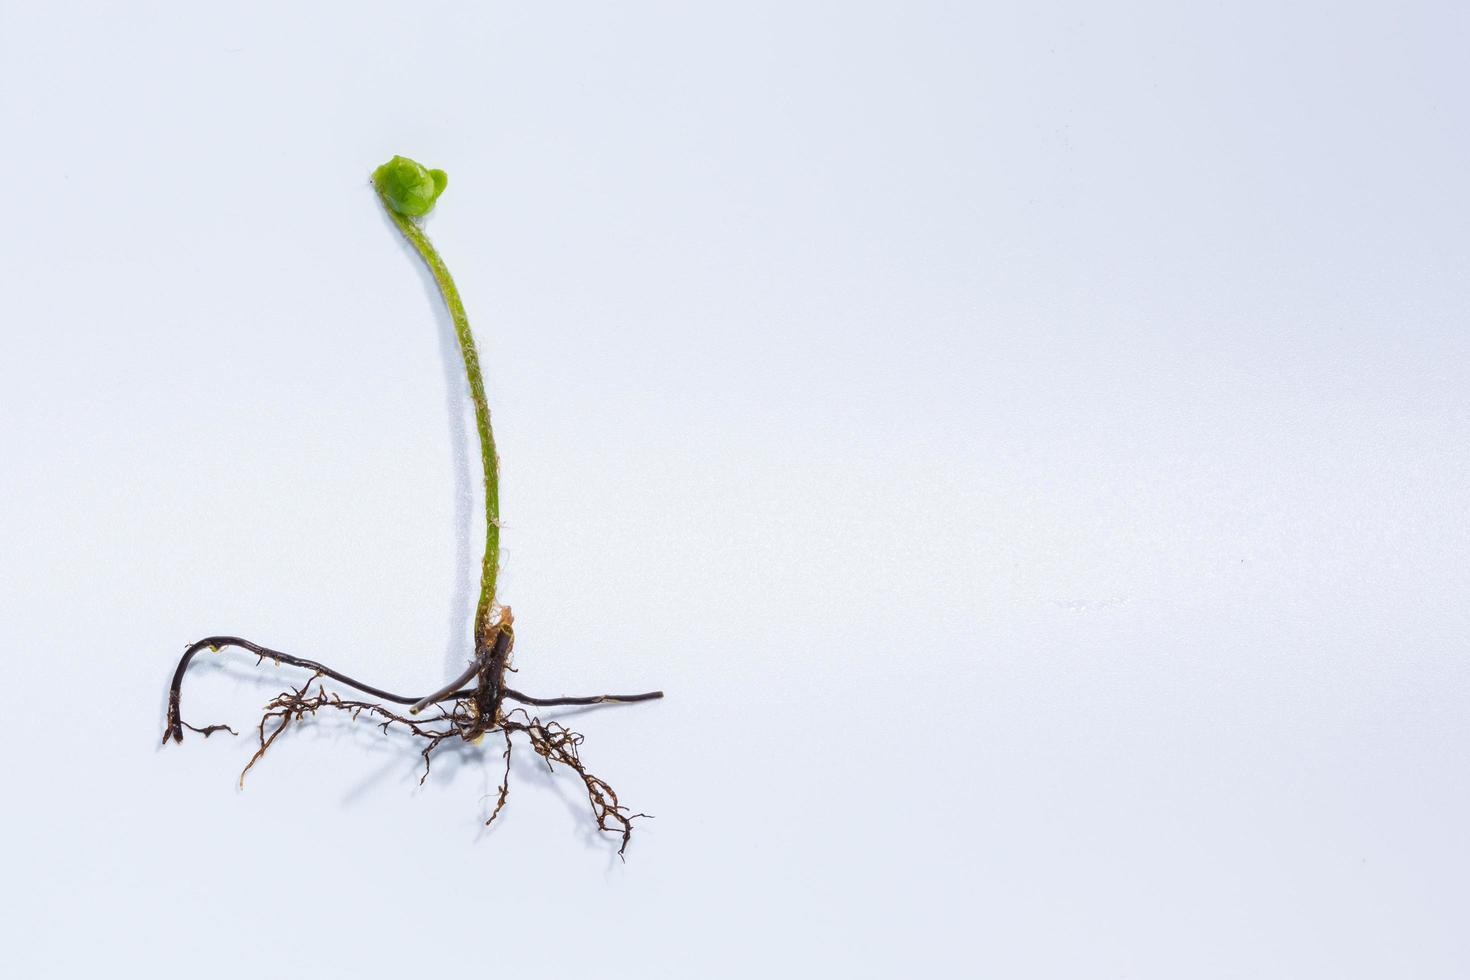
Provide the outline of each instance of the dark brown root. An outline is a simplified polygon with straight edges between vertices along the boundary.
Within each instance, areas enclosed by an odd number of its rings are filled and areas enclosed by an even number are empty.
[[[551,772],[560,764],[579,775],[599,830],[621,837],[617,855],[625,857],[635,820],[649,815],[631,812],[617,800],[617,792],[603,779],[587,771],[578,750],[583,737],[557,721],[543,721],[518,707],[508,713],[500,708],[507,695],[529,704],[602,704],[660,698],[661,691],[638,695],[601,695],[584,698],[533,698],[505,688],[503,678],[509,664],[511,639],[508,632],[478,651],[475,688],[434,699],[438,717],[412,717],[398,714],[376,701],[354,701],[327,690],[322,677],[332,677],[373,693],[383,693],[318,664],[232,638],[227,641],[253,651],[259,659],[313,668],[313,672],[301,686],[271,698],[256,730],[259,744],[240,774],[240,786],[244,789],[245,777],[288,728],[325,708],[346,712],[354,721],[365,714],[386,734],[396,727],[425,742],[420,786],[429,776],[432,753],[450,738],[474,743],[489,732],[500,732],[507,744],[502,756],[506,762],[494,804],[484,826],[494,823],[510,795],[510,759],[513,733],[523,733]],[[191,656],[210,642],[202,641],[188,649],[173,681],[163,742],[181,738],[184,728],[208,737],[213,732],[236,732],[220,724],[199,728],[179,718],[179,683]],[[413,699],[388,694],[397,704],[413,704]]]
[[[425,699],[395,694],[372,686],[317,662],[287,654],[236,636],[213,636],[202,639],[186,647],[171,679],[163,742],[182,742],[184,729],[204,731],[183,722],[180,713],[182,682],[192,659],[205,648],[216,653],[226,647],[239,647],[257,655],[257,665],[268,659],[277,666],[286,665],[308,669],[387,702],[418,707],[428,700],[439,703],[473,698],[481,707],[481,715],[492,719],[504,699],[537,706],[589,705],[639,702],[663,698],[661,691],[622,695],[612,694],[548,698],[532,697],[503,685],[503,672],[517,672],[509,662],[511,638],[508,628],[502,628],[497,635],[477,643],[475,671],[481,682],[477,687],[440,693]],[[495,661],[502,672],[491,679],[486,676]],[[210,726],[211,732],[224,726]]]

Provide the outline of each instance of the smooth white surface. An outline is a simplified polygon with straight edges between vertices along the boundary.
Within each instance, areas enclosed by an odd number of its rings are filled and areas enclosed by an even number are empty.
[[[0,924],[7,974],[219,977],[478,974],[505,976],[1461,977],[1470,958],[1470,666],[1470,499],[1470,216],[1465,9],[1459,4],[645,4],[3,4],[0,22],[0,269],[0,642],[7,699]],[[233,631],[403,690],[427,690],[464,664],[478,555],[476,478],[457,352],[429,279],[378,211],[366,174],[395,151],[447,169],[451,185],[427,227],[460,281],[484,354],[504,466],[505,598],[518,613],[518,686],[547,694],[666,688],[666,702],[576,714],[589,765],[649,813],[621,865],[567,776],[548,778],[522,748],[502,821],[483,834],[499,751],[446,752],[421,790],[414,745],[332,720],[283,738],[238,793],[246,736],[157,748],[167,677],[187,640]],[[195,668],[186,686],[186,717],[247,727],[288,680],[236,653]]]

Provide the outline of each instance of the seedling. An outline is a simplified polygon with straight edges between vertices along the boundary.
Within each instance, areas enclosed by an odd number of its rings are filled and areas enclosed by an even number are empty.
[[[258,665],[268,661],[309,671],[305,682],[271,699],[258,726],[258,747],[240,775],[240,782],[287,728],[325,709],[343,710],[354,720],[365,715],[385,733],[398,729],[425,741],[421,751],[424,769],[420,784],[429,776],[432,752],[449,739],[477,743],[487,734],[499,733],[504,741],[504,768],[497,799],[485,823],[493,823],[508,799],[513,734],[523,734],[551,771],[557,764],[575,772],[584,784],[596,823],[602,831],[620,834],[619,856],[625,853],[635,819],[648,815],[629,811],[608,783],[587,771],[578,753],[584,737],[553,720],[543,721],[524,707],[507,707],[507,702],[534,707],[628,703],[662,698],[662,691],[625,695],[535,698],[506,685],[514,641],[512,609],[495,601],[500,532],[498,462],[477,349],[462,302],[449,271],[415,219],[431,210],[448,183],[445,174],[398,155],[375,170],[372,183],[389,216],[427,264],[448,307],[460,346],[474,408],[483,469],[486,535],[479,598],[472,625],[474,657],[461,675],[428,696],[403,696],[374,687],[318,662],[290,655],[236,636],[210,636],[188,645],[172,677],[163,742],[182,741],[185,728],[205,736],[232,729],[224,725],[193,726],[183,721],[180,712],[181,685],[189,664],[200,651],[237,647],[256,655]],[[324,686],[327,679],[356,690],[376,700],[345,699]],[[386,703],[408,707],[404,714],[387,707]]]

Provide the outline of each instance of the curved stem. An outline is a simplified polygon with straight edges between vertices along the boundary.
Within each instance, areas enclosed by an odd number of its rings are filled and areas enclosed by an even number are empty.
[[[417,223],[392,208],[379,190],[385,209],[405,237],[419,253],[431,271],[449,310],[460,346],[475,412],[484,475],[486,540],[482,563],[481,588],[474,623],[474,635],[477,641],[488,632],[494,607],[498,567],[499,533],[498,461],[477,349],[458,290],[443,260]]]

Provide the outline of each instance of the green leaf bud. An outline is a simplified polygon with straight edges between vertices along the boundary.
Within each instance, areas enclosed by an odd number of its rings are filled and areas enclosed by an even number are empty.
[[[432,209],[437,199],[447,186],[447,176],[443,170],[429,170],[414,160],[401,156],[395,156],[374,171],[373,182],[388,206],[398,213],[411,216],[423,215]]]

